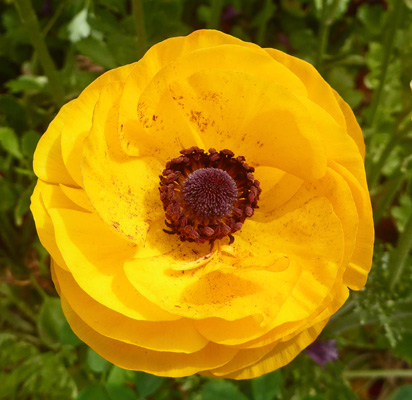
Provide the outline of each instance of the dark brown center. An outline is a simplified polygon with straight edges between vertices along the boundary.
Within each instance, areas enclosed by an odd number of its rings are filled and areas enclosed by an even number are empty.
[[[233,234],[241,229],[245,219],[253,215],[261,192],[259,181],[255,180],[253,175],[254,169],[246,163],[243,156],[234,157],[234,153],[229,150],[222,150],[218,152],[214,149],[209,149],[208,153],[197,147],[181,150],[181,156],[168,162],[165,169],[160,177],[160,196],[165,212],[166,224],[169,229],[164,232],[171,234],[178,234],[181,240],[202,243],[209,241],[211,243],[218,239],[229,237],[230,243],[234,240]]]
[[[228,216],[233,210],[234,204],[237,200],[238,191],[235,180],[224,170],[215,168],[203,168],[195,171],[183,182],[183,199],[186,205],[191,209],[193,213],[202,218],[220,218]]]

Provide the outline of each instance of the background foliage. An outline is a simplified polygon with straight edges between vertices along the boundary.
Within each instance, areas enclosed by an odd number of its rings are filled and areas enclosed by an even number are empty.
[[[412,399],[412,127],[411,120],[412,98],[409,86],[412,76],[412,0],[144,0],[5,0],[0,5],[0,289],[0,399],[116,400],[120,399],[253,400],[292,399],[300,400],[353,399]],[[77,339],[64,319],[49,273],[47,253],[38,241],[29,207],[29,200],[35,181],[32,166],[33,152],[37,142],[62,104],[78,95],[81,90],[105,70],[138,60],[148,47],[165,38],[185,34],[203,27],[219,29],[263,46],[278,48],[313,63],[325,78],[352,106],[363,129],[367,146],[366,168],[373,204],[377,238],[373,269],[365,291],[352,294],[345,306],[334,316],[321,336],[322,340],[333,339],[337,346],[339,358],[320,366],[305,352],[283,369],[253,380],[237,382],[192,376],[184,379],[169,379],[123,370],[110,364]]]

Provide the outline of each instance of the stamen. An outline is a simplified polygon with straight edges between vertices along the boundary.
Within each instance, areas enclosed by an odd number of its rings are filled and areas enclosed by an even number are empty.
[[[219,152],[211,148],[208,153],[196,147],[192,147],[181,151],[182,156],[168,162],[165,169],[160,177],[160,195],[166,218],[167,233],[174,233],[179,234],[181,240],[202,243],[208,241],[212,244],[215,240],[228,237],[230,243],[234,241],[233,233],[240,230],[246,218],[253,216],[261,190],[259,182],[253,176],[254,168],[245,163],[245,157],[239,156],[235,158],[233,152],[229,150],[223,150]]]

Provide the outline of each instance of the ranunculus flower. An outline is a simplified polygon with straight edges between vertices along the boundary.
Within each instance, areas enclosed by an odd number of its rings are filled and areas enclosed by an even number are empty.
[[[193,374],[240,379],[255,377],[283,366],[316,339],[332,314],[344,304],[350,289],[360,290],[365,284],[371,264],[373,233],[371,208],[363,164],[364,148],[362,133],[350,108],[308,63],[273,49],[264,49],[216,31],[198,31],[186,37],[173,38],[153,46],[139,62],[107,72],[61,109],[40,141],[34,157],[34,169],[39,179],[32,198],[32,209],[41,242],[51,254],[53,278],[62,301],[63,310],[74,332],[98,353],[120,367],[175,377]]]

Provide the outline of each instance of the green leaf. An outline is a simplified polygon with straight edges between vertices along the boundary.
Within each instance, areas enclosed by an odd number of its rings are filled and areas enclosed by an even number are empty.
[[[35,92],[33,93],[39,92],[43,90],[47,84],[48,80],[45,76],[39,76],[21,75],[16,79],[8,81],[5,85],[10,91],[12,93],[31,92]]]
[[[7,127],[0,127],[0,143],[3,148],[10,154],[19,159],[21,159],[22,155],[19,148],[19,144],[17,136],[13,130],[11,128]]]
[[[123,385],[126,383],[134,383],[135,379],[136,372],[134,371],[126,370],[121,368],[114,365],[113,365],[110,371],[107,379],[107,383],[118,385]]]
[[[77,49],[84,55],[89,57],[96,63],[108,69],[114,68],[118,66],[115,61],[113,56],[109,50],[106,43],[96,38],[89,36],[88,38],[82,39],[76,43]]]
[[[106,384],[105,387],[108,394],[111,400],[136,400],[137,398],[137,393],[136,393],[130,388],[125,386],[112,384]]]
[[[92,349],[88,347],[87,354],[87,363],[90,369],[95,372],[103,372],[107,371],[110,367],[111,363],[106,360],[98,354]]]
[[[72,20],[68,25],[69,37],[70,41],[74,43],[84,38],[86,38],[90,35],[91,29],[89,24],[87,20],[88,13],[88,9],[84,9],[78,13]]]
[[[99,384],[95,384],[88,386],[81,391],[76,399],[77,400],[113,400],[109,395],[105,389],[105,387]]]
[[[397,389],[389,396],[388,400],[410,400],[412,397],[412,385],[408,384],[400,387]]]
[[[229,381],[225,380],[216,380],[218,379],[207,382],[202,388],[201,393],[203,400],[249,400],[246,396],[240,392],[237,386],[233,383]]]
[[[21,150],[23,155],[28,158],[33,158],[33,155],[39,140],[40,140],[41,135],[37,132],[32,130],[25,132],[21,140]]]
[[[139,394],[143,397],[147,397],[155,393],[165,380],[165,378],[156,376],[142,372],[137,372],[136,375],[137,375],[135,383]]]
[[[17,226],[21,226],[23,222],[23,217],[29,212],[30,202],[30,198],[34,188],[34,183],[27,188],[27,189],[22,192],[17,202],[14,212],[15,223]]]
[[[276,370],[275,372],[269,373],[257,378],[253,379],[251,383],[252,385],[252,391],[254,400],[272,400],[278,397],[281,391],[282,375],[280,371]]]
[[[65,319],[64,322],[60,330],[59,339],[60,343],[63,344],[73,346],[75,347],[83,343],[74,333],[69,325]]]
[[[40,310],[37,326],[39,334],[42,340],[48,345],[52,347],[60,342],[60,332],[64,323],[65,323],[65,318],[61,308],[60,299],[56,298],[48,297],[43,303]]]

